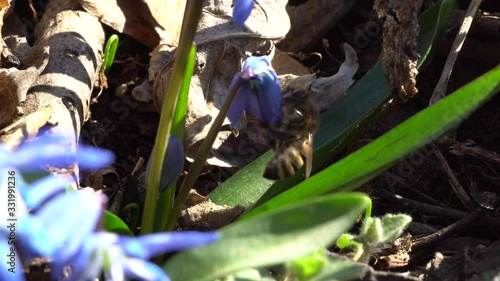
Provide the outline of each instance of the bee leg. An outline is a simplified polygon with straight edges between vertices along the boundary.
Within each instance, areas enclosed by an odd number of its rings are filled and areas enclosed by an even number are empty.
[[[304,143],[303,151],[305,155],[305,179],[307,179],[310,177],[312,169],[313,149],[313,137],[311,133],[310,132],[308,140]]]

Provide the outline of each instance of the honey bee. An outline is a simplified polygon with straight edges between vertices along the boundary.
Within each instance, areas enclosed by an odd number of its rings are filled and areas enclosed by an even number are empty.
[[[319,127],[319,112],[311,101],[311,92],[307,91],[296,91],[283,97],[283,115],[280,127],[272,129],[274,136],[275,155],[268,163],[263,176],[268,179],[281,180],[295,174],[297,170],[305,164],[305,178],[307,179],[310,175],[312,167],[313,147],[313,138]]]

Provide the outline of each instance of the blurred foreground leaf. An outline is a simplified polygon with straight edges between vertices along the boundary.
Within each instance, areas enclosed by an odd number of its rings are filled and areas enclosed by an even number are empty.
[[[220,230],[221,237],[219,241],[204,247],[185,251],[175,256],[165,264],[164,269],[173,281],[190,281],[213,280],[247,268],[256,268],[278,264],[301,257],[318,249],[329,245],[344,232],[349,230],[357,218],[367,206],[369,202],[364,194],[358,193],[339,193],[298,203],[266,213],[248,220],[239,221]]]

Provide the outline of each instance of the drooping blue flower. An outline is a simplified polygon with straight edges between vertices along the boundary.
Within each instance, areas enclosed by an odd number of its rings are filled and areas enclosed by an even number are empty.
[[[278,78],[276,72],[272,69],[270,61],[267,56],[262,56],[258,57],[251,57],[247,58],[243,66],[243,70],[237,74],[233,79],[232,85],[239,79],[244,80],[228,112],[228,118],[233,125],[237,122],[245,110],[249,110],[257,119],[271,127],[279,127],[283,115],[281,91]]]
[[[252,10],[254,5],[254,0],[235,0],[234,4],[233,13],[233,19],[238,25],[243,26],[246,21],[251,13]]]
[[[164,160],[160,181],[160,192],[163,192],[167,190],[167,188],[177,181],[184,168],[184,148],[182,143],[179,138],[175,135],[170,135],[169,138],[168,145]],[[152,159],[152,153],[148,161],[146,172],[149,173],[151,165]]]

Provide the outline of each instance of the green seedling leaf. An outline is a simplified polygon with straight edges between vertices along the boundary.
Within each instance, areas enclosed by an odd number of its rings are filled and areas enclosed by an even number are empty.
[[[122,221],[119,217],[112,213],[106,210],[104,213],[104,230],[122,235],[134,236],[133,235],[126,223]]]
[[[108,73],[114,61],[119,41],[119,37],[115,34],[111,35],[106,44],[104,52],[104,58],[101,70],[101,73]]]
[[[356,280],[360,280],[367,274],[368,268],[366,265],[355,263],[335,254],[329,257],[329,261],[323,268],[321,272],[317,275],[310,279],[310,281],[341,281]]]
[[[344,233],[337,239],[336,244],[338,248],[343,249],[347,247],[352,247],[353,245],[360,244],[354,240],[356,237],[350,234]]]
[[[290,273],[294,278],[293,280],[297,279],[301,281],[310,280],[313,276],[317,275],[328,262],[324,249],[320,249],[310,254],[298,259],[294,260],[288,264],[288,266]]]
[[[381,241],[383,236],[383,231],[382,224],[380,218],[374,217],[376,218],[367,218],[364,223],[363,228],[361,235],[363,238],[364,242],[369,244],[370,245],[377,245],[382,242]]]
[[[366,195],[359,193],[340,193],[319,198],[315,198],[265,213],[248,220],[239,221],[220,230],[221,240],[202,248],[188,250],[178,254],[168,261],[163,268],[173,281],[192,281],[213,280],[247,268],[258,268],[283,263],[301,257],[318,249],[328,246],[340,235],[350,229],[356,219],[367,206]]]
[[[346,96],[321,115],[320,128],[314,141],[315,149],[313,164],[313,173],[317,172],[329,162],[354,138],[362,132],[365,127],[376,120],[376,116],[384,103],[391,97],[380,62],[375,67],[371,70],[349,90]],[[249,208],[253,206],[256,207],[260,205],[303,180],[303,176],[300,172],[295,175],[284,180],[276,182],[263,178],[262,174],[274,151],[269,151],[248,165],[209,194],[209,198],[215,203],[221,205],[242,205]],[[444,0],[437,3],[419,16],[420,32],[417,39],[417,51],[421,57],[418,66],[427,59],[435,43],[439,41],[447,25],[456,0]]]
[[[364,248],[362,243],[358,242],[358,237],[350,234],[344,233],[346,234],[343,234],[337,239],[336,244],[338,248],[343,249],[347,248],[352,249],[354,253],[352,259],[358,261],[364,252]]]
[[[387,214],[382,218],[381,222],[381,226],[383,230],[383,235],[380,240],[380,243],[385,243],[393,241],[399,237],[413,219],[409,216],[404,214]]]
[[[420,112],[387,133],[312,177],[307,181],[299,184],[246,214],[243,218],[248,218],[270,210],[328,192],[352,190],[360,186],[388,169],[408,156],[434,141],[456,127],[484,103],[497,93],[500,87],[500,65],[451,94],[444,99]]]

